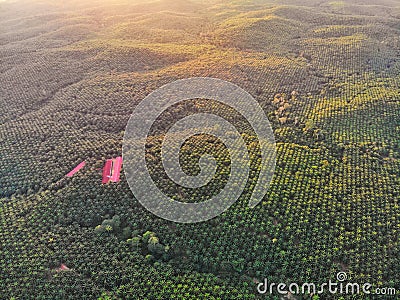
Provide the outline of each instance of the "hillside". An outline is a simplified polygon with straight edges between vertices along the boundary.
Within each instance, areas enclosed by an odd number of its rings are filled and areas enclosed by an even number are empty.
[[[92,0],[88,1],[10,0],[0,4],[0,299],[279,299],[279,295],[259,295],[256,286],[266,278],[271,282],[312,282],[320,284],[335,279],[338,272],[346,272],[353,282],[370,282],[373,287],[400,288],[399,250],[400,210],[400,7],[399,1],[383,0],[377,5],[370,1],[284,0],[191,0]],[[161,219],[145,209],[131,192],[123,171],[120,182],[101,185],[102,169],[106,160],[121,155],[126,125],[136,106],[149,94],[165,84],[189,77],[214,77],[234,83],[252,95],[263,109],[272,126],[276,142],[276,168],[269,190],[259,205],[252,209],[246,207],[259,171],[259,146],[256,135],[242,115],[219,104],[199,99],[173,107],[161,115],[146,144],[146,159],[161,189],[179,198],[209,199],[223,188],[229,173],[228,155],[222,142],[203,136],[187,140],[180,160],[185,171],[195,176],[200,170],[198,162],[205,149],[218,158],[217,175],[209,185],[195,191],[179,188],[167,178],[160,161],[161,143],[164,133],[158,130],[185,115],[211,111],[229,120],[245,139],[252,159],[250,176],[240,200],[218,217],[198,224],[180,224]],[[354,299],[325,293],[320,297],[292,295],[293,299]],[[64,176],[83,161],[87,165],[71,178]],[[364,294],[355,299],[375,299]]]

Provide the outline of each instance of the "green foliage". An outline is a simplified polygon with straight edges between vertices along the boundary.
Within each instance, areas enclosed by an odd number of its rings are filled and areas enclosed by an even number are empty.
[[[151,238],[155,238],[155,233],[150,231],[146,231],[143,235],[142,238],[144,243],[148,243],[150,239]]]
[[[123,227],[122,234],[122,239],[126,240],[127,239],[132,236],[132,231],[130,227],[129,226],[124,228]]]
[[[97,299],[100,300],[113,300],[118,299],[113,297],[113,295],[112,297],[110,293],[104,292],[103,292],[101,296]]]
[[[116,215],[112,217],[114,218],[109,219],[105,219],[101,224],[102,225],[97,225],[95,228],[95,232],[99,234],[108,233],[120,233],[121,229],[120,227],[121,223],[120,216]],[[127,227],[123,229],[122,235],[125,236],[130,236],[130,229],[131,228]]]
[[[1,2],[0,90],[0,299],[259,299],[255,285],[266,277],[271,282],[325,282],[345,270],[355,282],[372,282],[378,286],[395,286],[399,281],[399,246],[400,214],[399,199],[400,141],[399,38],[398,15],[394,2],[385,1],[378,5],[323,1],[291,1],[282,6],[279,1],[201,1],[161,0],[147,4],[142,1],[103,1],[100,6],[92,1],[53,3],[15,3]],[[198,76],[215,77],[236,83],[255,97],[271,121],[277,143],[277,163],[271,187],[259,205],[251,210],[246,205],[260,169],[259,144],[254,131],[238,112],[210,100],[194,99],[173,107],[162,114],[149,135],[146,156],[149,169],[160,189],[180,201],[205,201],[223,189],[230,173],[230,154],[222,142],[205,134],[188,139],[181,149],[180,162],[184,171],[194,176],[200,171],[198,161],[202,154],[212,154],[217,160],[217,175],[208,185],[194,190],[176,186],[165,174],[160,156],[165,127],[192,113],[215,113],[232,123],[244,138],[251,158],[250,177],[239,201],[219,217],[200,224],[178,224],[160,219],[144,209],[131,192],[123,174],[119,184],[101,185],[101,170],[105,159],[121,155],[122,139],[130,113],[144,97],[162,85],[177,79]],[[88,165],[71,179],[64,175],[84,159]],[[58,270],[63,263],[71,270]],[[321,299],[334,299],[322,294]]]

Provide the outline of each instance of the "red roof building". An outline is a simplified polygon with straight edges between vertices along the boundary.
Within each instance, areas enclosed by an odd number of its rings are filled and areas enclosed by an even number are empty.
[[[71,171],[65,176],[67,177],[71,177],[73,176],[86,165],[85,161],[82,162],[78,165]]]
[[[120,180],[120,175],[122,164],[122,157],[118,157],[114,159],[108,159],[105,164],[103,168],[103,173],[102,184],[106,184],[110,182],[119,182]]]

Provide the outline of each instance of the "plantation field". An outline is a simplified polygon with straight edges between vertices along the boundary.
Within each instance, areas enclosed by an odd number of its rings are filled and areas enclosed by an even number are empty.
[[[393,0],[330,1],[326,0],[190,0],[90,0],[86,1],[8,0],[0,3],[0,299],[281,299],[279,294],[261,296],[256,286],[266,278],[271,282],[321,284],[336,279],[337,273],[345,271],[350,281],[397,289],[397,295],[289,295],[286,299],[399,299],[400,288],[400,2]],[[171,181],[162,169],[160,150],[165,130],[180,118],[195,113],[210,112],[227,119],[242,135],[248,147],[251,160],[250,177],[239,200],[220,216],[202,223],[182,224],[161,219],[145,209],[132,194],[123,171],[120,182],[102,184],[102,169],[106,160],[121,156],[126,125],[136,106],[149,94],[165,84],[189,77],[214,77],[234,83],[252,95],[263,109],[272,126],[276,142],[276,168],[270,187],[259,205],[251,210],[247,205],[261,167],[258,158],[260,150],[255,132],[240,113],[209,100],[195,99],[173,106],[162,114],[147,140],[146,159],[153,178],[161,190],[181,201],[204,201],[219,193],[229,177],[229,154],[220,140],[204,135],[193,137],[183,146],[180,161],[185,172],[192,175],[200,173],[199,158],[204,153],[215,155],[217,162],[216,175],[209,184],[196,190],[181,188]],[[70,178],[65,176],[84,160],[86,165]]]

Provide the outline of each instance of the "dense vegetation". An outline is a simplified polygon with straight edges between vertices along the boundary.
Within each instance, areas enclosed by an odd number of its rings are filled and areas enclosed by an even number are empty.
[[[352,281],[400,289],[399,233],[400,229],[400,6],[397,1],[383,0],[374,5],[365,0],[353,1],[272,0],[268,1],[185,1],[181,0],[139,1],[63,1],[62,5],[50,1],[19,0],[0,3],[0,299],[258,299],[257,284],[267,278],[273,282],[324,282],[334,280],[337,272],[346,271]],[[154,89],[177,79],[196,76],[216,77],[235,83],[253,95],[268,115],[277,141],[277,166],[271,187],[262,202],[254,210],[246,207],[252,184],[251,178],[240,200],[221,216],[200,224],[177,224],[160,219],[145,210],[133,196],[123,175],[119,184],[101,185],[101,169],[106,159],[120,155],[125,126],[136,104]],[[221,190],[229,172],[226,150],[221,143],[208,136],[197,136],[182,148],[183,168],[196,175],[198,157],[207,149],[220,158],[216,178],[205,188],[194,191],[181,190],[161,175],[159,185],[167,194],[204,200]],[[161,116],[159,124],[170,124],[188,113],[212,111],[230,120],[243,135],[254,158],[258,152],[257,140],[248,124],[234,113],[202,99],[174,107]],[[159,157],[162,133],[155,127],[148,143],[147,163],[154,172],[162,172]],[[87,166],[71,179],[64,175],[84,159]],[[376,299],[360,294],[357,299]],[[70,270],[58,270],[64,263]]]

